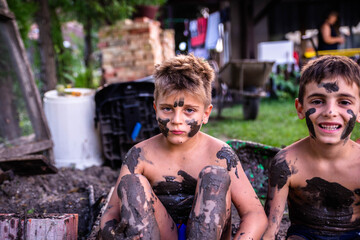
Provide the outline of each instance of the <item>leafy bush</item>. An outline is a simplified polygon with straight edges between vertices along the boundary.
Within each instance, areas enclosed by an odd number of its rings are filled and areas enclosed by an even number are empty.
[[[289,71],[287,66],[286,64],[284,65],[278,65],[277,72],[275,73],[271,73],[270,76],[272,78],[274,86],[275,94],[276,98],[281,99],[292,99],[297,97],[299,86],[298,81],[299,83],[300,73],[298,72],[293,69]]]

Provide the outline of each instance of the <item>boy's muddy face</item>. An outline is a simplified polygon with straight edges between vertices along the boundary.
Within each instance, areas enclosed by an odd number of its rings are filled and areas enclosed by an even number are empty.
[[[199,131],[203,123],[207,123],[212,107],[211,105],[205,109],[202,99],[198,97],[182,91],[168,96],[159,96],[156,103],[156,115],[160,130],[167,139],[170,142],[174,144],[180,144],[185,142],[194,137]]]
[[[358,118],[360,105],[359,90],[355,83],[348,85],[342,78],[338,78],[335,80],[324,80],[319,84],[312,82],[306,86],[303,104],[297,103],[297,108],[300,119],[305,118],[309,131],[310,136],[316,140],[328,144],[334,144],[348,140]]]

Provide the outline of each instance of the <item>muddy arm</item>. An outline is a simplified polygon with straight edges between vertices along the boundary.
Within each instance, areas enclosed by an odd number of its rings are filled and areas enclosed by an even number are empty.
[[[267,223],[267,219],[263,207],[260,202],[246,175],[243,170],[240,163],[238,158],[234,153],[234,157],[239,163],[230,171],[231,183],[231,191],[232,201],[237,209],[240,216],[241,220],[240,226],[234,238],[235,239],[260,239],[262,235],[265,230]]]
[[[141,150],[140,148],[132,147],[127,154],[123,162],[123,164],[120,170],[120,173],[113,192],[108,205],[101,219],[101,225],[100,223],[101,230],[101,234],[104,239],[114,239],[115,235],[115,230],[119,223],[120,219],[120,209],[121,203],[120,199],[118,195],[118,188],[120,181],[125,175],[131,174],[142,173],[142,167],[140,163],[139,164],[139,159]]]
[[[269,185],[266,203],[265,206],[265,210],[268,217],[268,226],[265,233],[263,237],[264,240],[271,239],[275,239],[277,234],[279,230],[288,195],[289,191],[289,178],[291,174],[290,170],[285,159],[286,153],[285,151],[280,151],[274,158],[271,164],[269,175]]]

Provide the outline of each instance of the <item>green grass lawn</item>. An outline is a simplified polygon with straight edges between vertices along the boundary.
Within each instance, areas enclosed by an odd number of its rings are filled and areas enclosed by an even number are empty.
[[[216,107],[212,112],[209,123],[203,126],[202,131],[222,140],[237,139],[252,141],[272,146],[279,147],[287,146],[296,141],[309,135],[305,120],[299,120],[297,116],[293,100],[284,101],[278,101],[265,99],[261,101],[258,116],[256,120],[247,121],[243,120],[242,106],[238,105],[230,108],[225,108],[222,112],[222,119],[216,119]],[[354,140],[360,137],[360,125],[357,123],[351,137]]]

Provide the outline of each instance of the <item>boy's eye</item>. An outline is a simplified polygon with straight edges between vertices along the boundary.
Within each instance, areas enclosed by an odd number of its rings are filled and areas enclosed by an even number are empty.
[[[311,104],[318,105],[323,103],[323,101],[319,99],[314,99],[316,100],[312,100],[311,103]]]
[[[193,113],[195,110],[191,108],[187,108],[185,111],[187,112],[185,113]]]
[[[163,107],[162,110],[166,112],[168,112],[172,110],[170,107]]]
[[[340,103],[341,105],[345,105],[346,106],[351,104],[351,102],[347,100],[341,100]]]

